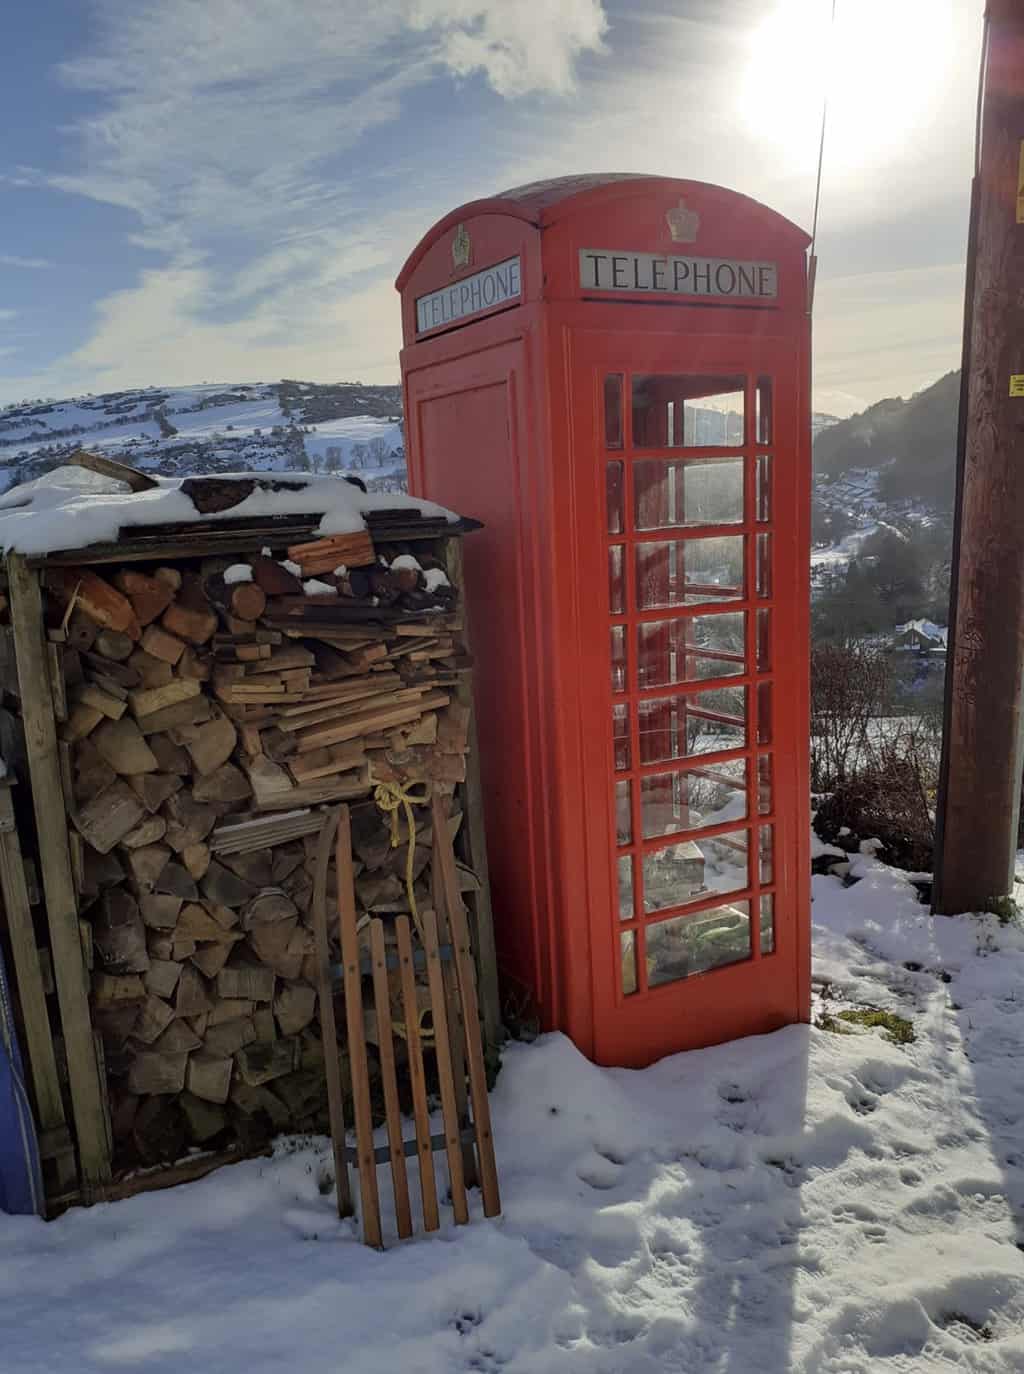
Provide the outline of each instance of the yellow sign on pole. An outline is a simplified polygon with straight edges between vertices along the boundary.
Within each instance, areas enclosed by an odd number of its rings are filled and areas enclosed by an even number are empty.
[[[1009,394],[1011,398],[1024,398],[1024,374],[1010,375]]]

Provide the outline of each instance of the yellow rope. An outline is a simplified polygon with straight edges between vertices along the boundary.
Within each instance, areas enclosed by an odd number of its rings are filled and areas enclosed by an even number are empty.
[[[415,842],[416,828],[412,808],[413,804],[426,805],[430,800],[429,787],[422,783],[422,794],[416,794],[412,784],[406,785],[374,779],[371,767],[369,780],[374,787],[374,800],[379,809],[390,817],[391,847],[396,849],[401,842],[399,819],[399,808],[404,809],[407,827],[408,842],[405,879],[408,901],[413,922],[422,943],[423,933],[414,892],[413,870],[415,859]]]

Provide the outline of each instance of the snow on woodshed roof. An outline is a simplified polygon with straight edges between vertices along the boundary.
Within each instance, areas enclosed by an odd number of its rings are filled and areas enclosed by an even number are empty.
[[[263,527],[288,516],[309,520],[311,529],[320,535],[354,533],[372,525],[374,512],[408,511],[411,519],[443,520],[463,528],[475,526],[435,503],[396,493],[369,494],[342,478],[243,472],[204,477],[155,477],[147,490],[132,490],[128,482],[71,464],[57,468],[35,480],[10,489],[0,497],[0,550],[38,556],[114,543],[138,530],[217,522],[219,530],[225,521]],[[211,507],[204,494],[228,493]],[[241,486],[237,494],[230,489],[235,482]]]

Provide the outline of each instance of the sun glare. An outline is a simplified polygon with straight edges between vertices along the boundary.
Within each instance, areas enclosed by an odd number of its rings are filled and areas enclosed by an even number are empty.
[[[796,168],[816,156],[823,96],[827,88],[829,101],[827,155],[829,169],[849,174],[887,163],[910,133],[925,121],[941,97],[944,73],[953,58],[952,7],[948,0],[839,0],[833,27],[830,0],[782,0],[751,36],[750,53],[741,88],[741,113],[752,133],[775,148],[783,165]]]

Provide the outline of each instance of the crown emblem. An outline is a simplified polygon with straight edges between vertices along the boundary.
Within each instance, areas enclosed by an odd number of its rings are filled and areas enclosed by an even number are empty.
[[[460,223],[455,232],[452,242],[452,254],[453,266],[455,270],[467,267],[471,263],[472,249],[470,236],[464,224]]]
[[[668,210],[665,217],[673,243],[692,243],[696,240],[700,225],[700,217],[698,212],[687,207],[685,201],[681,199],[678,205]]]

